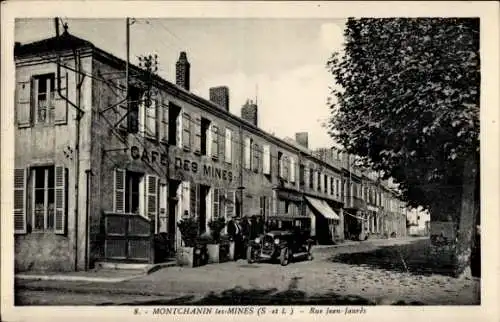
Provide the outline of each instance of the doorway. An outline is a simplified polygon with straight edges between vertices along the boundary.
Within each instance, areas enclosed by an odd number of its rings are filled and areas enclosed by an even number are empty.
[[[210,188],[209,186],[201,185],[200,186],[200,195],[199,216],[199,233],[202,234],[206,232],[207,222],[207,207]]]
[[[177,227],[178,209],[179,197],[178,196],[180,192],[181,186],[179,181],[169,181],[168,198],[168,220],[167,231],[169,238],[169,245],[171,249],[175,252],[177,250],[177,246],[180,244],[177,240],[181,237],[177,234]]]

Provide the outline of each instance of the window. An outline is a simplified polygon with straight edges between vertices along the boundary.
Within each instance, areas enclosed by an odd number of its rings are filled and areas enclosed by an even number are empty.
[[[127,171],[126,174],[125,198],[125,213],[140,213],[140,187],[143,175],[139,173]]]
[[[317,172],[317,180],[316,178],[317,185],[317,189],[316,189],[317,191],[321,192],[321,174],[318,170]]]
[[[250,169],[251,167],[251,150],[252,142],[251,138],[247,137],[246,136],[244,143],[244,165],[245,169]]]
[[[200,116],[196,114],[195,113],[194,121],[191,122],[191,128],[193,129],[194,135],[194,153],[199,154],[201,153],[202,135],[202,120]]]
[[[157,103],[155,99],[151,99],[149,104],[145,103],[146,104],[141,104],[139,113],[141,116],[141,128],[142,126],[141,132],[146,136],[155,138],[157,135],[157,128],[156,124],[157,112]],[[145,101],[148,98],[144,98]]]
[[[55,205],[54,190],[55,186],[54,171],[54,167],[40,167],[32,169],[33,187],[33,226],[34,230],[53,230],[54,228]]]
[[[330,195],[334,195],[334,190],[335,188],[334,183],[334,179],[332,176],[330,179],[330,188],[329,186],[330,190]]]
[[[56,233],[65,233],[66,199],[67,193],[66,189],[67,185],[67,179],[66,168],[59,166],[47,166],[43,167],[35,167],[31,169],[31,182],[32,188],[31,192],[32,212],[32,226],[34,231],[53,231]],[[16,231],[22,230],[25,219],[24,214],[22,218],[15,217],[15,223]],[[19,208],[17,200],[15,200],[15,209]],[[21,210],[24,213],[25,208]]]
[[[135,133],[139,132],[139,110],[141,103],[141,92],[139,88],[130,85],[128,92],[129,98],[129,110],[127,118],[128,122],[128,133]]]
[[[253,171],[258,174],[260,162],[260,155],[259,146],[256,144],[254,144],[252,153],[253,155],[253,163],[252,161]]]
[[[295,182],[295,173],[296,169],[295,164],[295,160],[292,156],[290,159],[290,180],[292,183]]]
[[[289,162],[287,157],[283,157],[283,179],[285,180],[289,180]]]
[[[270,146],[268,145],[264,145],[263,148],[263,173],[267,175],[270,175],[271,173],[271,159]]]
[[[168,142],[169,134],[169,109],[167,104],[163,103],[161,103],[159,108],[161,117],[160,128],[160,139],[161,141],[166,143]]]
[[[226,127],[225,134],[225,162],[230,163],[232,162],[232,130],[227,128]]]
[[[212,142],[211,152],[212,158],[213,158],[217,159],[220,151],[219,148],[219,128],[215,125],[216,124],[212,125],[212,134],[211,132],[212,138],[211,136]]]
[[[328,183],[328,179],[326,174],[324,175],[323,176],[323,192],[326,193],[327,193],[328,185],[327,187]]]
[[[210,142],[210,126],[211,122],[207,119],[203,118],[201,118],[201,155],[207,155]],[[211,153],[217,153],[217,149],[216,149]]]
[[[191,145],[191,118],[189,114],[185,113],[183,113],[182,122],[183,134],[182,138],[182,142],[183,148],[188,149],[190,149]]]
[[[179,146],[181,141],[181,137],[182,129],[180,125],[181,123],[181,108],[169,102],[168,111],[168,144],[175,146]]]
[[[336,179],[336,196],[339,197],[340,197],[340,179]]]
[[[54,114],[55,107],[54,103],[55,97],[55,73],[49,73],[51,74],[38,75],[34,77],[35,93],[35,98],[36,122],[40,124],[53,124],[55,115]]]
[[[302,164],[300,164],[299,171],[299,181],[300,185],[304,185],[305,183],[305,166]]]
[[[309,187],[310,189],[314,189],[314,170],[311,168],[309,171]]]
[[[278,152],[278,173],[280,178],[284,178],[284,173],[283,158],[283,154],[282,152]]]

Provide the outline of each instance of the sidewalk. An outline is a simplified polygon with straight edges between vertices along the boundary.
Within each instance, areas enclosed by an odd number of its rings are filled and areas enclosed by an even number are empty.
[[[87,271],[60,273],[62,272],[25,272],[16,274],[15,278],[19,280],[59,281],[74,282],[116,283],[127,281],[148,275],[158,270],[169,267],[176,267],[175,263],[169,262],[150,265],[144,270],[138,269],[99,269]],[[332,245],[319,245],[313,246],[313,250],[326,250],[334,248],[340,248],[359,245],[363,244],[369,246],[382,246],[386,244],[404,244],[421,238],[409,237],[407,238],[377,239],[369,239],[365,241],[355,241],[347,240],[340,244]],[[223,265],[221,264],[212,264],[208,266],[213,268],[213,265]]]

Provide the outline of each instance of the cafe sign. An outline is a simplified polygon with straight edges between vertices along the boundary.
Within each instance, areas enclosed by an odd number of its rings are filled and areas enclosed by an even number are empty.
[[[178,157],[175,157],[174,166],[175,169],[193,173],[194,174],[199,174],[204,177],[207,177],[211,179],[217,179],[232,182],[233,180],[233,172],[210,164],[201,164],[195,161]],[[169,166],[168,155],[165,153],[160,153],[153,150],[149,151],[145,149],[141,150],[136,146],[131,146],[130,152],[132,159],[142,161],[149,164],[158,164],[166,166]]]

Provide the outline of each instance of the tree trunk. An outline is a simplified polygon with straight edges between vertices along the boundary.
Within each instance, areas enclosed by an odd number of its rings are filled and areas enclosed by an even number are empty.
[[[470,277],[471,273],[470,269],[471,253],[471,247],[473,239],[473,233],[475,230],[475,223],[476,211],[479,211],[479,202],[480,198],[476,198],[476,189],[479,189],[478,180],[476,180],[478,173],[478,160],[475,154],[467,160],[464,165],[462,194],[461,207],[456,246],[455,250],[454,271],[456,277]]]

